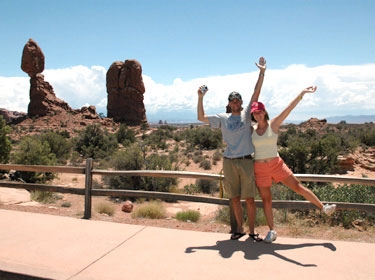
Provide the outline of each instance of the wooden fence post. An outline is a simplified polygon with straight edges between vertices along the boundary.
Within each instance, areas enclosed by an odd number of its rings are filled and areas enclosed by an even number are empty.
[[[91,218],[92,198],[91,194],[92,186],[92,174],[93,164],[93,160],[92,158],[88,158],[86,161],[85,178],[85,202],[84,219],[89,219]]]

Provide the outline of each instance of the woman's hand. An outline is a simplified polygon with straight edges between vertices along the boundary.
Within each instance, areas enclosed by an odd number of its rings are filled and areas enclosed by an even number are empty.
[[[260,57],[259,60],[259,62],[254,64],[256,64],[256,65],[259,69],[260,70],[262,71],[260,72],[264,72],[266,69],[266,59],[264,57]]]
[[[313,93],[317,90],[317,86],[311,86],[309,87],[308,87],[303,90],[302,91],[299,95],[299,98],[302,99],[304,95],[304,94],[309,93]]]
[[[311,86],[306,88],[301,92],[302,94],[309,93],[313,93],[317,90],[317,86]]]

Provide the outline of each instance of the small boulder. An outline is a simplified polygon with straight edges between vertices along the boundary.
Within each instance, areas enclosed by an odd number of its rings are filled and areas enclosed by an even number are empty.
[[[125,201],[125,202],[122,206],[122,211],[127,213],[131,213],[133,209],[133,203],[130,201]]]

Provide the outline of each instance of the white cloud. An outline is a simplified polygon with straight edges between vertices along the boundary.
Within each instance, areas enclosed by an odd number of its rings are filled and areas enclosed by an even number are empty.
[[[106,69],[101,66],[93,66],[90,68],[81,65],[63,69],[55,69],[45,70],[43,73],[45,77],[45,81],[49,82],[52,86],[57,97],[67,102],[74,109],[80,108],[83,106],[92,105],[96,106],[98,111],[103,104],[102,100],[107,98],[106,87]],[[105,110],[106,102],[104,108]]]
[[[4,108],[12,111],[27,112],[27,108],[29,101],[29,93],[30,85],[29,78],[25,77],[0,77],[0,108]]]
[[[291,65],[283,69],[267,69],[260,101],[264,102],[271,117],[277,114],[290,103],[297,94],[306,86],[317,85],[318,89],[316,93],[306,96],[289,116],[288,120],[305,120],[311,117],[323,118],[332,116],[353,115],[369,115],[375,112],[375,64],[347,66],[326,65],[310,68],[303,65]],[[196,120],[197,88],[204,83],[210,88],[204,100],[205,109],[208,114],[220,112],[224,112],[227,102],[227,96],[232,91],[237,91],[241,93],[245,102],[248,102],[253,91],[258,74],[255,66],[253,72],[232,75],[216,76],[197,78],[186,82],[177,77],[170,85],[159,84],[147,75],[142,75],[146,89],[144,100],[148,119],[154,121],[159,119],[174,120]],[[71,107],[76,109],[88,105],[95,105],[98,112],[106,114],[107,95],[106,88],[106,69],[101,66],[75,66],[64,69],[48,69],[43,72],[45,78],[53,87],[57,97],[67,102]],[[26,112],[29,101],[29,77],[0,77],[0,107],[10,110]]]

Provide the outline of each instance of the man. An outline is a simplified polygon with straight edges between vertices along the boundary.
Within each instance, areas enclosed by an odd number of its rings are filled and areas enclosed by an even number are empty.
[[[223,139],[227,146],[224,152],[223,169],[225,181],[224,189],[231,201],[233,212],[236,222],[236,230],[232,232],[231,239],[236,240],[245,235],[243,227],[243,216],[241,203],[241,199],[245,199],[247,208],[250,236],[256,242],[263,240],[254,231],[255,224],[256,208],[254,200],[257,190],[254,177],[252,156],[254,152],[254,149],[251,138],[251,122],[250,107],[253,102],[258,100],[264,78],[264,74],[266,69],[266,61],[262,56],[256,64],[260,71],[259,76],[250,101],[246,107],[242,108],[243,101],[240,93],[236,92],[229,93],[228,103],[231,113],[227,113],[212,115],[205,115],[203,104],[203,99],[206,92],[205,86],[201,86],[198,90],[198,101],[197,110],[198,120],[210,124],[211,128],[220,128],[222,133]]]

